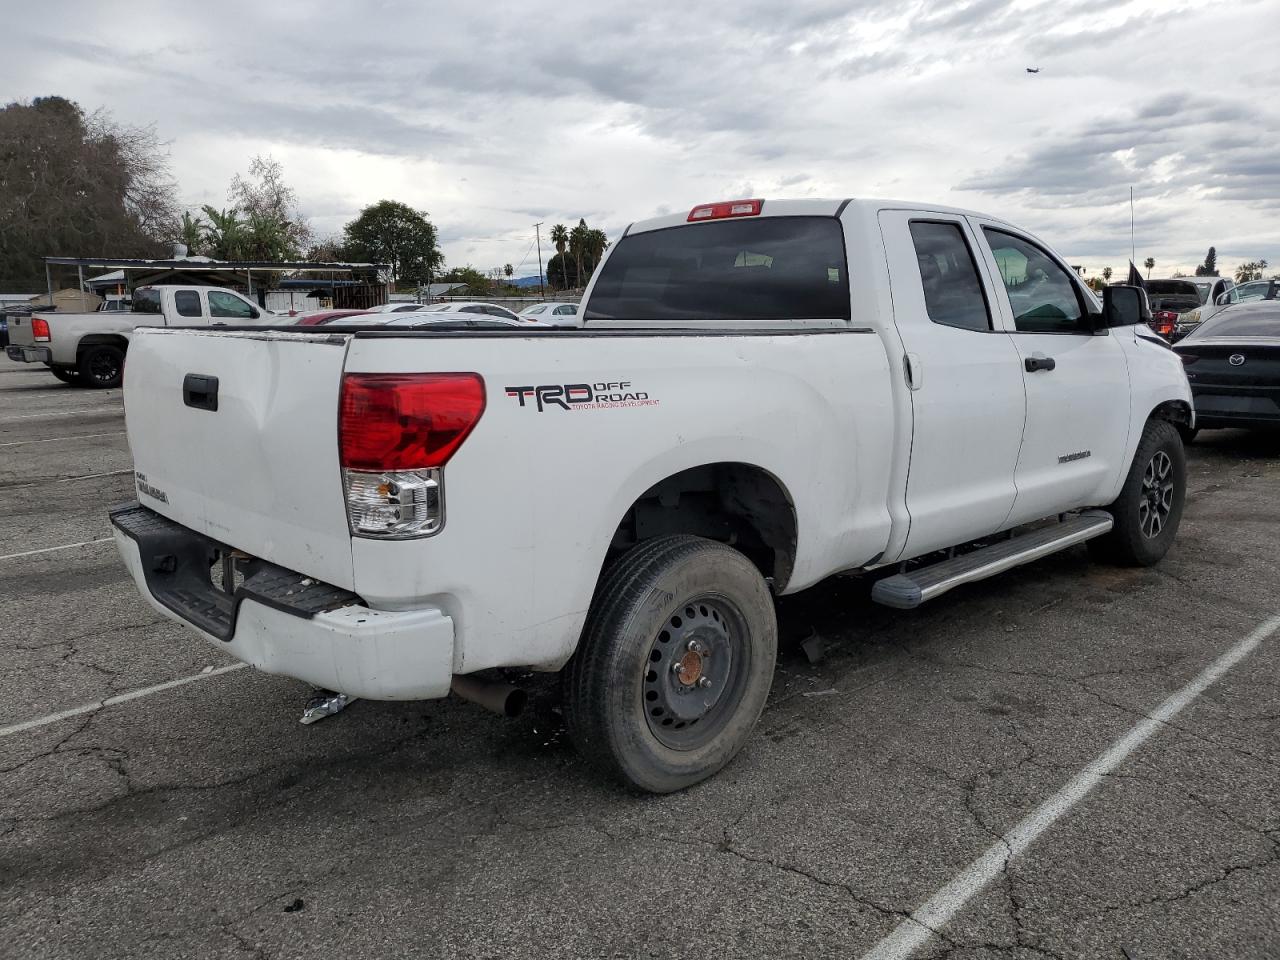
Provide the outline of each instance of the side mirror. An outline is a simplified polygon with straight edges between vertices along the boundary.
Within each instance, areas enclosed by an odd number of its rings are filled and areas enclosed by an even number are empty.
[[[1105,287],[1103,291],[1103,320],[1107,328],[1137,325],[1151,320],[1150,310],[1142,290],[1138,286],[1117,285]]]
[[[1215,305],[1224,306],[1230,303],[1230,293],[1221,293],[1215,300]]]
[[[259,319],[261,315],[258,309],[251,307],[250,314],[250,319]]]

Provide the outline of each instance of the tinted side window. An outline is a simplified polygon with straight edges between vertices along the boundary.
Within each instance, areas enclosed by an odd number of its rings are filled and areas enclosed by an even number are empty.
[[[210,316],[215,318],[248,319],[253,318],[252,309],[248,303],[231,294],[218,291],[209,291],[208,296]]]
[[[468,307],[463,307],[457,312],[468,313],[483,313],[484,311],[483,307],[473,306],[466,306]]]
[[[201,306],[198,292],[187,290],[176,291],[174,297],[177,313],[183,317],[201,317]]]
[[[913,221],[910,225],[928,316],[934,323],[973,330],[986,331],[991,329],[990,316],[975,263],[959,224],[952,222],[935,222]]]
[[[569,305],[564,305],[555,308],[554,315],[576,315],[576,308]]]
[[[985,227],[984,233],[990,244],[1012,307],[1016,328],[1019,332],[1088,333],[1089,329],[1083,309],[1074,284],[1066,272],[1044,251],[1023,239]]]

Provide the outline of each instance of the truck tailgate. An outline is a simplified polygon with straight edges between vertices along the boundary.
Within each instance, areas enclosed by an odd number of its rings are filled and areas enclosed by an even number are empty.
[[[349,590],[353,585],[351,550],[337,448],[338,405],[346,343],[344,335],[274,331],[139,330],[135,334],[128,355],[124,392],[128,437],[134,461],[138,499],[143,505],[187,527],[248,554]]]

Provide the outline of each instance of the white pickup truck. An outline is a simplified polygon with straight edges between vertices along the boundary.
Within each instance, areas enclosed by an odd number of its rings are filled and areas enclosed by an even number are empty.
[[[139,502],[112,511],[117,546],[143,595],[158,609],[252,666],[367,699],[433,699],[495,667],[562,671],[566,722],[582,754],[641,790],[673,791],[713,774],[743,747],[769,693],[777,645],[773,595],[795,593],[841,570],[878,573],[873,599],[909,609],[954,587],[1086,541],[1099,558],[1151,565],[1169,550],[1183,509],[1185,464],[1180,432],[1194,426],[1190,391],[1179,358],[1141,322],[1139,290],[1109,287],[1101,307],[1061,258],[1033,236],[993,217],[941,207],[860,200],[753,200],[714,204],[631,225],[607,254],[584,297],[582,328],[468,332],[446,329],[140,329],[135,336],[124,396]]]
[[[93,313],[39,313],[10,319],[8,355],[11,360],[45,364],[58,379],[71,384],[105,388],[118,387],[122,383],[125,357],[136,325],[221,325],[276,322],[279,317],[258,307],[238,293],[221,287],[178,285],[155,285],[136,288],[130,310],[114,307],[123,301],[108,301]]]

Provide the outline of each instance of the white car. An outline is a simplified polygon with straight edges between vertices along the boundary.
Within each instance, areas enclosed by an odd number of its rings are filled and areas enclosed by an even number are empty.
[[[1215,301],[1224,306],[1228,304],[1256,300],[1274,300],[1280,297],[1280,280],[1272,279],[1248,281],[1235,286],[1226,294]]]
[[[1193,277],[1146,280],[1146,285],[1153,315],[1153,324],[1163,335],[1174,341],[1179,340],[1222,309],[1224,298],[1232,290],[1234,283],[1231,279],[1220,277]]]
[[[795,593],[841,571],[877,578],[870,596],[886,606],[911,609],[952,589],[1087,541],[1096,558],[1137,566],[1158,563],[1175,540],[1187,486],[1181,433],[1195,426],[1184,363],[1144,325],[1138,288],[1107,287],[1100,307],[1070,266],[1038,238],[996,217],[923,203],[807,199],[721,202],[630,225],[598,266],[582,302],[582,329],[466,330],[391,327],[345,330],[137,330],[123,389],[138,501],[110,512],[117,547],[140,592],[157,611],[189,626],[221,651],[261,669],[367,699],[408,700],[458,695],[510,705],[478,672],[502,668],[563,672],[564,716],[572,738],[591,763],[644,791],[673,792],[716,773],[745,745],[770,693],[778,639],[773,596]],[[201,405],[180,402],[175,389],[187,370],[202,376]],[[1053,565],[1028,574],[1058,592]]]
[[[542,302],[530,306],[520,311],[519,316],[523,319],[528,319],[538,321],[554,326],[576,327],[582,325],[579,316],[579,305],[571,302]]]
[[[413,312],[423,310],[425,305],[414,302],[392,302],[368,309],[366,312],[371,313],[390,313]]]
[[[455,312],[477,314],[484,314],[489,316],[510,319],[518,319],[518,315],[513,311],[495,304],[482,302],[444,302],[420,307],[417,312]]]

